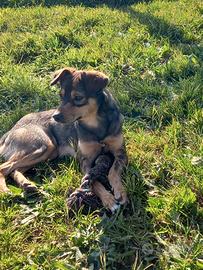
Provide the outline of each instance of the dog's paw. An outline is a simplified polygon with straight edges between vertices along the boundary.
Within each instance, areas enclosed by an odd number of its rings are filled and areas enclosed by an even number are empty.
[[[9,195],[10,191],[9,188],[7,186],[4,182],[4,180],[3,182],[0,178],[0,193],[4,194],[8,193]]]
[[[118,202],[116,202],[116,205],[115,203],[111,210],[112,214],[113,214],[119,210],[121,206],[122,205]]]
[[[27,194],[38,193],[38,189],[37,186],[33,185],[35,184],[29,183],[25,183],[22,188],[23,188],[23,191]]]
[[[107,194],[102,198],[102,202],[103,206],[109,210],[113,213],[119,208],[119,204],[111,193],[108,194]]]
[[[123,189],[117,190],[114,191],[114,196],[116,200],[117,201],[122,205],[126,204],[128,203],[128,199],[126,191],[122,188]]]
[[[0,194],[12,194],[12,192],[6,187],[0,187]]]

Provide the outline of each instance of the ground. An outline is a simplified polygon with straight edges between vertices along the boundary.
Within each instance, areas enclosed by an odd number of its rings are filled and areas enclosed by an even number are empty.
[[[49,7],[45,6],[46,1],[41,1],[42,6],[24,7],[17,7],[17,3],[24,4],[29,1],[10,1],[2,1],[0,12],[0,135],[7,131],[20,117],[30,112],[56,107],[59,102],[58,89],[49,85],[52,71],[65,66],[101,70],[110,77],[109,89],[117,100],[125,119],[124,130],[129,158],[129,165],[123,177],[132,207],[132,214],[125,216],[122,210],[112,217],[83,216],[79,213],[73,221],[67,218],[66,198],[70,187],[74,188],[78,186],[82,175],[76,162],[67,158],[37,166],[30,176],[45,193],[44,198],[26,197],[21,194],[21,190],[9,181],[9,187],[14,195],[1,195],[0,212],[0,248],[1,254],[0,269],[32,269],[105,269],[109,270],[146,269],[203,269],[203,163],[202,150],[203,115],[202,60],[201,33],[202,19],[202,0],[147,1],[140,3],[133,1],[127,6],[127,1],[120,1],[121,5],[110,4],[111,0],[104,5],[92,1],[91,7],[81,1],[75,1],[73,6],[53,6],[49,0]],[[14,7],[7,8],[7,4]]]

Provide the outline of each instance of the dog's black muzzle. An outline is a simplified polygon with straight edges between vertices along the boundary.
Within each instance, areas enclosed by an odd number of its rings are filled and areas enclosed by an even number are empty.
[[[60,113],[57,112],[53,114],[53,117],[56,122],[64,123],[65,121],[64,116]]]

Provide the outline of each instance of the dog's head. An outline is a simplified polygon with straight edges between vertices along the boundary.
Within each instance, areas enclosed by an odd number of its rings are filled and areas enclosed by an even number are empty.
[[[59,82],[61,87],[60,95],[61,99],[61,104],[57,111],[53,116],[57,122],[68,123],[72,123],[79,119],[87,118],[88,116],[97,112],[98,108],[97,98],[101,93],[108,83],[108,77],[101,72],[95,71],[88,71],[78,70],[71,68],[65,68],[55,72],[51,85],[54,85]]]

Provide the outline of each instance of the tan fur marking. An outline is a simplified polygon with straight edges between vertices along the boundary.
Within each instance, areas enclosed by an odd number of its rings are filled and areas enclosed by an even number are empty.
[[[114,195],[116,199],[120,201],[121,204],[125,204],[128,201],[127,194],[123,186],[120,173],[119,173],[115,170],[114,163],[112,167],[110,170],[108,177],[110,183],[114,191]]]
[[[88,101],[87,110],[85,114],[82,118],[82,122],[83,122],[87,125],[91,127],[95,127],[95,129],[98,125],[97,111],[98,109],[96,101],[92,98],[91,97]]]
[[[92,154],[96,153],[100,151],[102,146],[100,143],[94,142],[87,142],[79,141],[78,144],[80,150],[82,154],[83,155],[87,157],[92,156]]]
[[[81,122],[85,123],[86,125],[90,127],[97,128],[98,126],[98,119],[97,114],[93,114],[95,113],[91,114],[87,115],[89,116],[83,117]]]
[[[125,190],[122,184],[121,177],[121,173],[126,163],[126,160],[120,160],[119,156],[120,152],[124,147],[125,149],[124,143],[124,139],[122,134],[120,134],[116,136],[110,136],[106,138],[103,142],[107,145],[108,149],[114,154],[115,159],[113,164],[109,172],[108,178],[111,185],[114,191],[114,195],[116,199],[120,201],[121,205],[127,202],[127,195]],[[119,168],[116,168],[116,165],[119,161]]]
[[[94,126],[95,128],[98,124],[97,115],[97,108],[98,110],[97,104],[95,99],[91,98],[88,99],[88,104],[85,105],[80,107],[75,106],[70,103],[68,103],[60,108],[59,107],[59,112],[62,113],[66,122],[72,122],[78,118],[79,117],[81,117],[81,121],[90,126]]]
[[[116,202],[116,201],[113,195],[107,191],[101,183],[97,181],[96,180],[93,184],[92,189],[95,194],[101,199],[102,203],[106,208],[111,209],[113,208]]]
[[[113,153],[117,151],[122,147],[123,143],[123,136],[124,135],[120,134],[116,136],[109,136],[105,138],[102,142],[103,143],[108,146],[108,149],[113,152]]]

